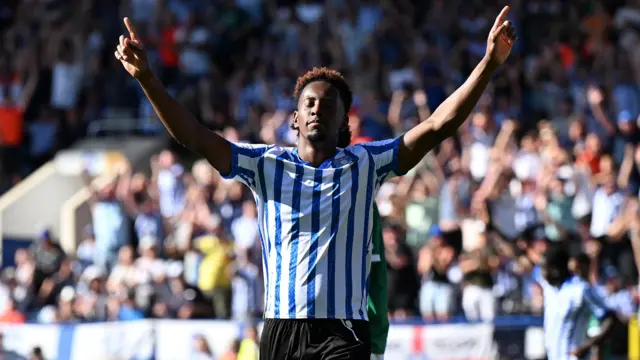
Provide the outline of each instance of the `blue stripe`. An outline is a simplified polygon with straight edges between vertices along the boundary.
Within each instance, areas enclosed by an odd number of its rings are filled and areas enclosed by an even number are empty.
[[[231,143],[231,162],[229,172],[225,173],[223,172],[219,172],[222,177],[226,179],[233,179],[236,175],[236,171],[238,167],[238,155],[240,147],[233,143]]]
[[[332,195],[332,208],[331,231],[329,240],[328,259],[328,277],[327,282],[328,286],[327,291],[327,318],[335,318],[335,306],[336,302],[335,291],[336,261],[336,246],[340,217],[341,182],[342,170],[341,168],[337,168],[334,173]]]
[[[605,304],[597,294],[595,294],[595,290],[592,286],[585,289],[584,294],[586,300],[588,304],[591,308],[591,312],[600,320],[606,315],[607,315],[608,309],[607,305]]]
[[[588,329],[588,323],[590,315],[588,307],[582,306],[577,312],[575,318],[571,327],[569,330],[569,337],[568,346],[569,350],[573,350],[573,345],[579,346],[583,344],[574,344],[573,340],[577,330],[580,334],[584,334]]]
[[[280,318],[280,285],[282,274],[282,256],[281,252],[282,244],[282,223],[280,207],[281,207],[281,192],[284,169],[284,164],[280,159],[276,159],[276,167],[274,185],[274,196],[273,194],[275,211],[275,229],[274,233],[275,237],[276,265],[276,276],[274,306],[274,318]]]
[[[349,216],[347,226],[347,234],[345,268],[346,285],[345,294],[345,314],[347,319],[353,319],[353,314],[352,303],[353,289],[352,278],[353,280],[352,258],[354,237],[355,215],[357,197],[359,180],[359,165],[358,160],[354,155],[347,151],[344,151],[350,156],[354,158],[354,162],[351,168],[352,178],[350,183],[351,189],[351,199],[349,211]]]
[[[232,143],[232,152],[246,157],[252,158],[256,158],[261,156],[268,150],[274,146],[256,146],[237,144]]]
[[[570,318],[572,310],[574,306],[572,300],[566,313],[562,318],[558,336],[558,344],[556,344],[556,352],[557,356],[562,356],[568,354],[569,339],[567,339],[567,349],[563,349],[563,337],[566,332],[567,334],[567,326],[569,326]]]
[[[394,168],[395,164],[391,163],[389,163],[381,167],[376,171],[379,183],[382,184],[388,173],[392,171]],[[371,154],[368,155],[371,157]]]
[[[242,177],[250,187],[255,188],[255,172],[249,169],[246,169],[240,166],[237,166],[236,171],[237,175]],[[259,161],[263,160],[262,156]]]
[[[72,351],[75,329],[75,325],[60,325],[60,332],[58,344],[57,355],[57,359],[63,360],[67,360],[72,358]]]
[[[302,183],[304,180],[304,169],[302,165],[296,164],[296,171],[293,190],[292,201],[291,219],[290,246],[289,276],[288,291],[289,318],[296,318],[296,280],[298,261],[298,248],[300,232],[300,217],[301,193]]]
[[[363,237],[363,243],[361,265],[361,293],[363,297],[361,306],[359,310],[359,314],[362,320],[366,318],[363,309],[366,308],[367,301],[366,294],[366,284],[368,275],[367,272],[367,257],[371,239],[373,234],[369,234],[369,221],[370,214],[373,210],[372,206],[374,177],[374,171],[375,163],[372,155],[369,152],[368,156],[369,164],[367,179],[365,213]]]
[[[393,149],[397,147],[402,136],[399,137],[380,141],[361,144],[355,146],[361,146],[365,148],[368,152],[374,155],[378,155]]]
[[[314,185],[312,201],[312,223],[310,248],[309,252],[308,277],[310,280],[307,285],[307,317],[311,319],[315,318],[315,283],[317,260],[318,239],[320,234],[320,199],[322,184],[322,170],[316,169],[314,173]]]
[[[269,234],[268,229],[262,229],[268,225],[268,212],[267,191],[264,170],[264,157],[261,157],[258,162],[258,171],[260,184],[260,188],[262,193],[263,215],[262,221],[259,227],[260,231],[261,243],[263,260],[265,265],[265,272],[264,276],[266,288],[265,299],[265,312],[268,312],[269,288],[270,290],[269,281],[269,263],[268,261],[271,250],[271,243],[269,240]]]

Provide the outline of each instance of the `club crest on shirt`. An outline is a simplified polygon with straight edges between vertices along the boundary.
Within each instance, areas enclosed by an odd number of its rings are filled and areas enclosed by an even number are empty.
[[[339,154],[333,161],[334,167],[342,167],[347,165],[351,163],[351,159],[347,156],[343,154]]]

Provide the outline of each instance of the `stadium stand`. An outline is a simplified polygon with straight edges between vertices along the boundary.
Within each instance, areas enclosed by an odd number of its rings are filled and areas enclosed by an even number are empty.
[[[204,359],[242,359],[239,348],[253,345],[261,311],[261,273],[256,213],[249,194],[240,184],[224,181],[207,165],[168,141],[147,100],[112,55],[125,16],[131,17],[149,50],[155,70],[174,95],[206,125],[231,140],[290,145],[296,135],[290,130],[291,94],[296,77],[317,64],[340,69],[352,85],[356,100],[349,116],[354,143],[387,138],[402,133],[425,117],[466,77],[484,51],[487,26],[505,1],[481,0],[351,0],[347,1],[283,0],[0,0],[0,190],[0,229],[3,268],[0,281],[0,355],[53,359],[176,359],[200,356]],[[617,355],[640,358],[637,325],[637,265],[640,243],[633,230],[638,228],[640,77],[640,7],[635,0],[513,0],[510,17],[521,39],[459,135],[440,145],[414,172],[383,187],[377,199],[384,222],[392,325],[387,352],[388,359],[459,358],[544,359],[540,314],[543,306],[540,288],[533,282],[543,251],[551,243],[571,244],[573,268],[605,290],[611,305],[629,317],[630,331],[617,334]]]

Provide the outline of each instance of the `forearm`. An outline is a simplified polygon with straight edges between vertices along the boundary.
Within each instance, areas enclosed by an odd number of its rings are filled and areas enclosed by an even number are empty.
[[[579,347],[583,349],[588,349],[597,346],[601,345],[603,341],[607,338],[610,332],[613,327],[615,319],[615,316],[609,316],[603,320],[600,327],[600,332],[595,336],[591,337],[584,343]]]
[[[628,188],[630,176],[633,169],[633,159],[626,155],[623,159],[617,179],[617,183],[620,188],[624,189]]]
[[[632,247],[634,259],[637,268],[640,268],[640,227],[632,225],[630,230],[629,233],[631,240]]]
[[[417,164],[423,156],[435,146],[454,134],[469,116],[489,82],[497,67],[485,57],[476,67],[468,79],[434,111],[430,118],[416,126],[404,135],[403,145],[400,150],[400,159],[402,170],[407,171]]]
[[[186,147],[195,151],[197,146],[193,142],[198,132],[204,130],[204,127],[180,104],[170,96],[155,74],[150,73],[139,80],[139,83],[160,119],[171,135],[177,142]]]

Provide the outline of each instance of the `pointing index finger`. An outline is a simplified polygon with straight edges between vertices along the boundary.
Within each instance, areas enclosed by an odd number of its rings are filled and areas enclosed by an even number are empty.
[[[125,17],[124,20],[125,25],[127,29],[128,30],[132,40],[139,40],[137,36],[137,33],[132,23],[128,17]]]
[[[504,23],[505,20],[510,8],[509,6],[505,6],[497,17],[492,28],[492,31],[495,31],[500,25]]]

